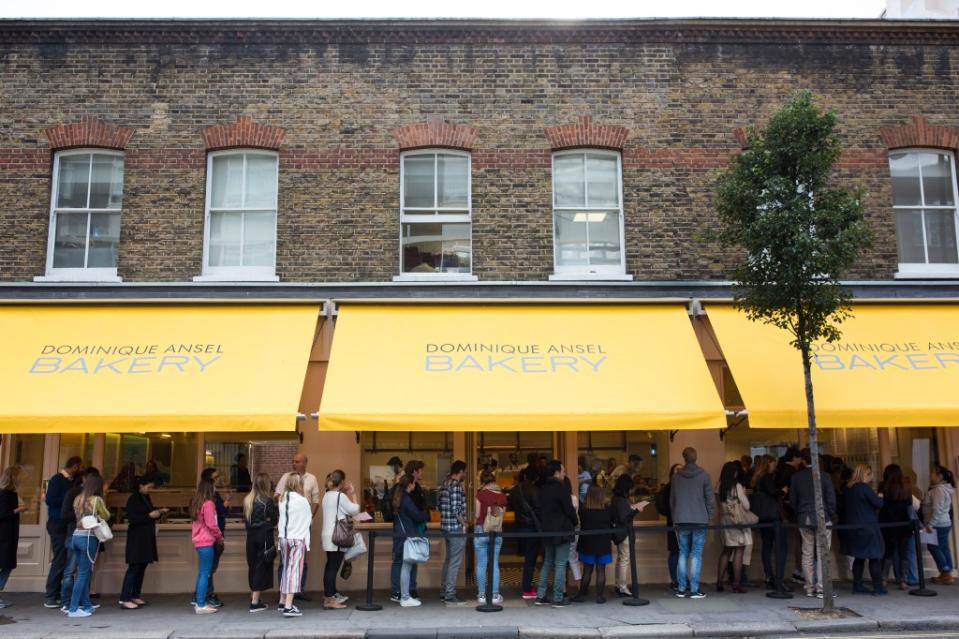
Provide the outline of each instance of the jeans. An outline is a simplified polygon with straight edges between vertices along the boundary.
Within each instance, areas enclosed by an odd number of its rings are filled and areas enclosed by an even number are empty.
[[[141,598],[140,597],[147,564],[146,563],[129,563],[122,584],[120,601],[126,602]]]
[[[540,574],[537,595],[538,599],[545,599],[546,597],[550,573],[553,573],[554,580],[553,587],[553,601],[561,601],[564,597],[565,590],[566,570],[570,549],[570,542],[552,545],[548,544],[544,545],[544,559]]]
[[[60,596],[60,600],[64,606],[69,602],[72,593],[74,581],[77,569],[77,562],[76,555],[71,551],[67,552],[66,562],[62,574]]]
[[[403,558],[403,545],[399,543],[399,546],[394,546],[390,577],[391,587],[391,594],[396,595],[401,595],[401,572],[405,568]],[[417,589],[417,568],[418,564],[413,563],[409,569],[409,590],[415,592]]]
[[[906,555],[905,559],[906,565],[906,581],[908,585],[918,585],[918,581],[917,560],[914,539],[910,536],[910,541],[906,548]]]
[[[70,540],[71,551],[75,556],[75,560],[77,567],[77,575],[74,582],[68,612],[75,612],[80,608],[88,609],[92,607],[92,602],[90,598],[90,585],[93,563],[96,559],[100,543],[94,534],[83,534],[81,535],[73,535]]]
[[[452,597],[456,595],[456,587],[460,568],[465,552],[467,539],[464,537],[448,537],[446,540],[446,554],[441,575],[441,594],[445,597]]]
[[[525,593],[533,591],[533,578],[535,570],[535,566],[541,549],[541,540],[538,538],[521,538],[524,559],[522,573],[522,591]],[[517,532],[537,532],[532,528],[520,528]]]
[[[67,538],[65,531],[60,530],[61,521],[48,521],[46,525],[51,544],[51,561],[45,587],[45,601],[56,601],[58,591],[61,586],[65,566],[67,558],[71,551],[68,545],[72,544],[72,540]]]
[[[949,535],[952,526],[935,527],[939,543],[938,545],[927,545],[928,549],[934,560],[940,572],[951,572],[953,569],[953,565],[949,543],[950,542]]]
[[[407,600],[411,598],[411,589],[412,575],[414,575],[417,564],[405,560],[402,561],[400,579],[400,594],[401,600]]]
[[[4,568],[0,570],[0,591],[3,591],[5,587],[10,575],[12,572],[13,568]]]
[[[677,589],[681,592],[688,590],[692,593],[698,592],[702,562],[702,554],[706,539],[706,529],[680,525],[680,528],[676,531],[679,548],[677,571]]]
[[[479,596],[485,596],[486,591],[487,565],[489,558],[489,538],[484,532],[482,526],[476,525],[473,532],[477,535],[474,539],[474,546],[476,557],[476,580]],[[500,580],[499,558],[503,540],[502,536],[497,536],[494,542],[492,574],[492,591],[494,595],[499,594]]]
[[[214,585],[214,576],[218,568],[219,562],[224,550],[224,543],[213,545],[213,558],[206,589],[206,595],[207,599],[211,599],[216,596]],[[197,592],[193,591],[194,599],[192,599],[202,606],[196,598]]]
[[[323,581],[324,589],[324,596],[329,598],[335,596],[337,592],[336,585],[336,580],[337,574],[343,562],[344,555],[344,551],[326,551],[326,563],[324,569]]]
[[[195,602],[198,607],[202,607],[206,605],[207,597],[207,590],[210,577],[212,573],[215,552],[213,545],[196,548],[199,562],[198,569],[198,575],[196,581],[196,595]]]

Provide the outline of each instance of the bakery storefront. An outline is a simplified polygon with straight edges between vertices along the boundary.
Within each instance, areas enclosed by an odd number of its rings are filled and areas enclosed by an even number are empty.
[[[15,338],[1,346],[0,383],[7,397],[0,408],[0,465],[19,464],[25,469],[19,495],[30,510],[22,516],[20,558],[8,588],[40,591],[50,559],[42,500],[45,481],[73,454],[100,468],[109,484],[116,536],[97,568],[95,590],[117,591],[124,571],[124,506],[131,476],[152,473],[158,480],[153,502],[172,509],[159,525],[159,564],[147,571],[147,591],[189,592],[196,572],[186,510],[201,469],[218,467],[233,509],[218,577],[219,591],[243,591],[247,584],[240,503],[245,490],[244,473],[268,472],[276,481],[298,449],[309,457],[309,470],[320,478],[339,467],[359,485],[370,528],[388,530],[379,505],[392,480],[394,461],[424,460],[430,501],[452,459],[466,459],[471,490],[481,467],[495,467],[500,483],[508,488],[531,455],[563,458],[574,481],[579,468],[596,473],[630,472],[638,479],[637,499],[649,499],[665,483],[683,448],[693,445],[714,480],[723,461],[804,443],[805,411],[799,356],[781,332],[749,322],[727,303],[665,298],[653,300],[568,300],[537,303],[501,299],[451,302],[351,300],[271,303],[6,305],[0,311],[0,327]],[[819,346],[813,370],[823,450],[850,462],[901,463],[923,488],[932,462],[955,468],[959,443],[951,426],[959,423],[959,305],[857,304],[856,317],[843,324],[843,342]],[[638,535],[639,578],[644,582],[666,582],[665,537],[660,533]],[[442,558],[440,544],[420,576],[420,587],[436,586]],[[387,583],[389,539],[377,545],[377,586]],[[507,544],[502,557],[507,583],[516,556]],[[640,527],[661,523],[651,507],[642,513]],[[705,560],[709,576],[716,548],[712,539]],[[365,586],[359,565],[349,589]],[[313,552],[311,568],[322,568],[322,553]]]

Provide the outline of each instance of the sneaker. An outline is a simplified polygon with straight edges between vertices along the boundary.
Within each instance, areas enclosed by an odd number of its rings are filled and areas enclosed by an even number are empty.
[[[91,604],[88,608],[95,610],[99,608],[100,608],[100,604]]]
[[[347,596],[341,593],[337,592],[334,596],[333,598],[339,603],[345,603],[349,598],[349,596]]]
[[[390,596],[390,601],[392,602],[399,603],[401,602],[401,598],[400,594],[396,593],[391,593]]]
[[[805,596],[810,598],[814,598],[816,597],[816,593],[817,592],[808,590],[805,592]]]
[[[494,604],[502,604],[504,600],[500,593],[495,593],[492,598],[493,605]]]
[[[208,605],[200,607],[199,606],[195,608],[195,614],[201,615],[217,613],[218,609],[215,607]]]
[[[485,596],[481,596],[483,595],[477,597],[477,604],[482,606],[487,604],[485,603],[487,603]]]
[[[686,598],[687,596],[687,592],[683,590],[678,590],[678,587],[677,589],[674,593],[677,598]]]
[[[570,605],[570,600],[564,597],[563,599],[557,601],[553,601],[551,605],[554,608],[559,608],[566,607]]]
[[[6,608],[9,607],[10,604],[8,602],[1,600],[0,601],[0,609]]]
[[[420,599],[417,589],[414,588],[410,590],[410,595],[411,597],[416,599]]]
[[[90,606],[84,607],[81,609],[88,612],[92,615],[99,606],[97,605],[92,605]]]
[[[61,607],[61,603],[58,601],[50,599],[46,599],[43,603],[43,607],[52,609]]]
[[[798,572],[794,572],[791,577],[792,581],[797,584],[805,584],[805,579],[802,574]]]
[[[285,617],[302,617],[302,612],[298,608],[298,607],[294,605],[289,608],[284,608],[281,614]]]
[[[696,592],[691,592],[688,596],[688,598],[693,599],[699,599],[706,598],[706,594],[700,591],[694,591]]]
[[[464,599],[455,594],[443,597],[443,603],[449,606],[456,606],[465,604],[466,602]]]
[[[223,607],[223,602],[219,598],[215,596],[207,597],[206,605],[211,607],[218,608]]]
[[[283,603],[278,603],[276,607],[277,612],[281,612],[284,610],[284,606]]]
[[[324,597],[323,606],[324,609],[335,610],[342,609],[346,608],[345,604],[338,601],[335,596],[331,597]]]
[[[260,612],[265,610],[269,607],[265,604],[260,602],[258,603],[251,603],[249,606],[249,613],[255,613]]]
[[[535,600],[537,597],[537,593],[534,589],[533,591],[524,591],[521,596],[525,600]]]
[[[79,618],[88,617],[92,615],[92,613],[82,609],[77,609],[79,610],[69,612],[67,613],[69,618]]]
[[[418,607],[423,603],[418,598],[410,597],[401,600],[400,603],[401,607]]]
[[[537,597],[534,602],[536,606],[546,605],[550,605],[550,601],[545,597],[541,598]]]
[[[69,608],[66,606],[62,606],[59,610],[61,611],[59,612],[65,613],[65,614],[69,612]]]
[[[193,606],[194,608],[197,607],[197,603],[196,603],[195,599],[192,599],[189,605]]]

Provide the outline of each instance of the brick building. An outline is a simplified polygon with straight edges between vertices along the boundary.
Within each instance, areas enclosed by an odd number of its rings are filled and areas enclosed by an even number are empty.
[[[715,222],[711,205],[717,174],[741,148],[744,127],[763,124],[794,89],[809,89],[839,114],[845,145],[836,180],[866,189],[867,216],[877,238],[847,279],[859,300],[959,301],[955,152],[959,144],[959,26],[952,22],[710,20],[571,21],[17,21],[0,21],[0,301],[8,308],[126,305],[147,311],[158,306],[322,305],[302,390],[295,388],[300,433],[202,435],[143,425],[77,431],[7,426],[0,462],[31,464],[32,497],[67,454],[77,452],[114,472],[125,462],[163,456],[171,486],[189,487],[204,464],[228,467],[238,450],[253,454],[253,468],[278,472],[297,437],[318,476],[338,466],[375,489],[374,471],[394,453],[427,458],[435,475],[453,457],[469,458],[547,450],[567,460],[643,453],[650,485],[660,484],[685,444],[705,448],[712,473],[727,456],[774,450],[802,434],[741,426],[735,415],[744,403],[709,321],[697,314],[701,302],[731,297],[723,249],[706,239]],[[388,433],[318,432],[311,418],[323,394],[337,305],[351,302],[452,300],[480,302],[692,302],[695,334],[733,428],[716,449],[714,429],[629,431],[605,427],[517,433],[505,444],[488,432]],[[915,445],[954,468],[959,439],[947,428],[895,430],[883,426],[833,430],[826,438],[829,451],[878,465],[896,461],[922,471]],[[46,573],[44,513],[35,513],[14,581],[35,589]],[[648,541],[643,580],[662,579],[656,539]],[[180,589],[189,577],[172,571],[153,578],[155,588]],[[122,569],[122,548],[100,577],[112,584]],[[239,547],[224,570],[245,571]]]

